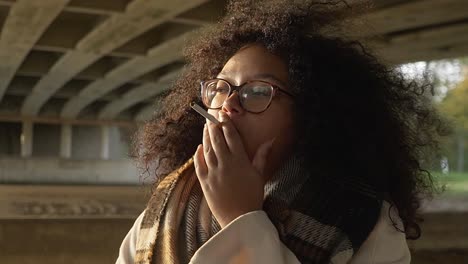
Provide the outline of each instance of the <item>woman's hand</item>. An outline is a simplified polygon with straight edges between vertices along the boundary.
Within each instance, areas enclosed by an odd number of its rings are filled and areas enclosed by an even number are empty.
[[[224,112],[220,111],[221,125],[216,125],[211,122],[205,125],[203,136],[203,145],[199,145],[194,156],[195,171],[200,182],[203,192],[211,211],[221,226],[224,227],[240,215],[253,211],[262,209],[264,197],[264,190],[265,178],[263,174],[268,154],[273,144],[274,139],[266,142],[259,147],[252,162],[249,159],[239,134],[229,117]]]

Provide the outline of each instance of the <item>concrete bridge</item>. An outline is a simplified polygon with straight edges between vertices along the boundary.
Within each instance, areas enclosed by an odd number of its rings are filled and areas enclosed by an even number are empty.
[[[138,170],[128,156],[129,137],[139,123],[149,118],[157,110],[159,97],[169,86],[183,66],[181,48],[197,29],[215,22],[224,12],[225,0],[0,0],[0,160],[0,256],[2,263],[108,263],[115,259],[119,243],[137,215],[144,207],[149,192],[148,187],[142,185]],[[458,57],[468,55],[468,0],[374,0],[375,7],[363,17],[368,27],[362,28],[356,36],[370,44],[384,62],[390,64]],[[466,240],[445,238],[440,228],[455,236],[458,229],[468,230],[465,212],[450,213],[445,210],[428,211],[428,236],[411,247],[423,253],[416,253],[415,263],[428,263],[422,256],[428,252],[441,256],[448,256],[444,250],[454,250],[468,259],[468,252],[459,249],[468,247]],[[361,0],[352,0],[350,4],[359,4]],[[436,247],[429,241],[439,241]]]

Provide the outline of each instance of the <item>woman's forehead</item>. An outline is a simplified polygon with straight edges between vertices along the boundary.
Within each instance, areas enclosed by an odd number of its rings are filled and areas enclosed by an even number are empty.
[[[245,80],[256,79],[275,79],[285,85],[288,81],[288,71],[286,65],[280,57],[271,53],[264,47],[258,44],[253,44],[239,50],[239,51],[228,60],[219,74],[218,77],[226,77]]]

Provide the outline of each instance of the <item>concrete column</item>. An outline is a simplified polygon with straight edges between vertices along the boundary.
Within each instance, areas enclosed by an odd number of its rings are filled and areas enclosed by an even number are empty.
[[[72,126],[69,124],[64,124],[61,126],[61,130],[60,149],[60,157],[63,158],[71,158],[72,142]]]
[[[21,156],[24,157],[30,157],[32,154],[33,134],[33,123],[30,121],[23,121],[22,126],[22,131],[20,139],[21,145]]]
[[[102,126],[101,127],[101,153],[100,158],[105,160],[109,159],[110,140],[110,127],[106,125]]]

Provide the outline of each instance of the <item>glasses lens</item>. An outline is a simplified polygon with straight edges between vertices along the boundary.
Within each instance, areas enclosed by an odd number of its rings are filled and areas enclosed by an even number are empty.
[[[222,80],[212,80],[204,83],[203,90],[203,100],[205,105],[210,108],[217,108],[221,107],[227,97],[228,97],[230,88],[228,83]]]
[[[265,110],[268,106],[271,100],[272,96],[273,90],[272,86],[266,83],[260,82],[251,82],[246,84],[245,84],[241,92],[240,96],[240,100],[242,105],[247,111],[256,112],[260,112]]]

